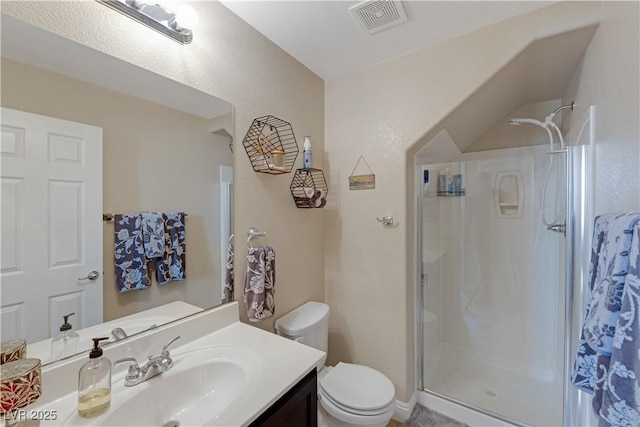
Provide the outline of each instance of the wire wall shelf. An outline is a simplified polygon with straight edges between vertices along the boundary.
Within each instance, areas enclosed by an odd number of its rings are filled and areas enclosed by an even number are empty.
[[[320,208],[325,207],[328,188],[323,171],[319,169],[310,168],[308,169],[296,169],[290,188],[296,207],[301,208]]]
[[[250,161],[255,171],[274,175],[290,173],[298,155],[299,151],[292,127],[290,123],[270,115],[254,119],[243,141],[243,145],[246,151]]]

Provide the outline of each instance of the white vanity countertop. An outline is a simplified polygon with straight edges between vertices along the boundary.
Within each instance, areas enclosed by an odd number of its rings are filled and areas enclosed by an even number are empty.
[[[222,411],[203,425],[242,426],[249,424],[274,403],[316,366],[325,355],[323,352],[240,322],[238,318],[238,303],[231,303],[153,330],[105,348],[104,353],[112,362],[123,357],[134,356],[142,364],[147,354],[158,355],[163,343],[178,335],[182,337],[170,349],[171,354],[178,366],[180,355],[190,351],[214,347],[238,347],[249,351],[256,362],[253,378],[250,385]],[[153,387],[155,380],[161,380],[162,374],[134,387],[123,387],[126,364],[117,365],[113,370],[111,407],[104,415],[89,419],[80,419],[77,415],[77,377],[80,366],[89,358],[85,357],[75,357],[43,368],[43,394],[40,400],[24,409],[27,416],[43,418],[55,411],[55,420],[41,419],[40,426],[70,425],[98,426],[130,396],[135,393],[137,387]],[[190,390],[174,390],[175,394],[186,393]],[[145,407],[138,410],[147,412],[151,409]]]
[[[97,337],[109,337],[111,342],[115,341],[111,334],[112,330],[117,327],[123,328],[128,335],[133,335],[154,326],[158,326],[202,311],[203,309],[200,307],[180,301],[176,301],[165,305],[146,310],[96,325],[80,329],[73,328],[79,335],[78,352],[89,351],[92,347],[92,338]],[[32,343],[27,345],[27,356],[30,358],[37,358],[41,360],[43,364],[50,362],[51,354],[51,346],[52,338]],[[74,322],[73,317],[69,321],[73,326]],[[60,322],[64,321],[60,318]]]

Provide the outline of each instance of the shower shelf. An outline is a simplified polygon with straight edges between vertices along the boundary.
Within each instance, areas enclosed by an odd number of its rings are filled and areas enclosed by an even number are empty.
[[[463,189],[464,190],[453,192],[454,193],[442,192],[428,192],[426,193],[426,197],[458,197],[465,196],[465,190]]]
[[[497,173],[494,189],[494,201],[496,209],[496,214],[498,218],[510,219],[521,218],[524,200],[524,189],[522,173],[519,171],[503,171]]]
[[[464,190],[456,191],[451,193],[447,192],[437,192],[437,196],[440,197],[457,197],[464,196],[465,194],[465,190],[463,189]]]

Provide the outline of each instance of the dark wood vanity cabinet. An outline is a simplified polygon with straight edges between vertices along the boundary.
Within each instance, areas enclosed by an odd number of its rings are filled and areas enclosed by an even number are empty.
[[[317,427],[317,373],[315,368],[308,374],[254,421],[249,425],[252,427],[260,426],[267,427]]]

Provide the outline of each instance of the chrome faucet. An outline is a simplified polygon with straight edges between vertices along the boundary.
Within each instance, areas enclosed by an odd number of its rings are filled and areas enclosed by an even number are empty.
[[[114,365],[124,362],[128,362],[131,363],[125,378],[125,386],[130,387],[141,383],[155,376],[172,368],[173,364],[173,360],[171,359],[168,347],[181,337],[178,336],[166,343],[163,347],[160,355],[155,357],[151,356],[148,357],[148,360],[141,368],[136,359],[132,357],[128,357],[115,361]]]
[[[124,330],[124,329],[120,327],[115,327],[111,332],[112,336],[114,337],[115,341],[119,341],[120,340],[128,337],[128,335]],[[153,324],[147,328],[140,331],[140,333],[148,331],[153,329],[157,327],[157,324],[153,323],[155,324]]]
[[[119,327],[115,327],[111,332],[112,335],[116,341],[123,339],[128,337],[127,333],[121,328]]]

